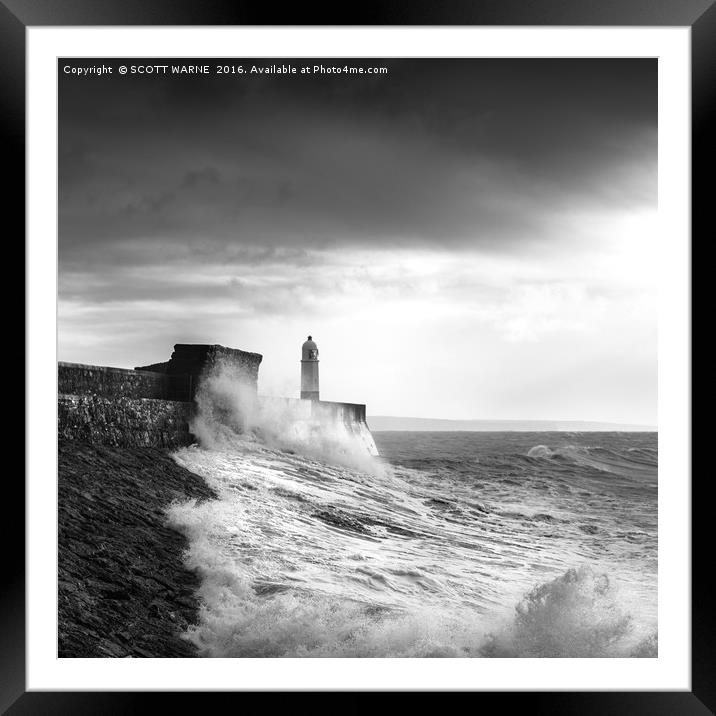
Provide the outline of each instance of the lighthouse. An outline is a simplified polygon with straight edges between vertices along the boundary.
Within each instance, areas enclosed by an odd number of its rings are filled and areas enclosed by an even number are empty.
[[[302,346],[301,373],[301,399],[319,400],[319,372],[318,349],[310,334]]]

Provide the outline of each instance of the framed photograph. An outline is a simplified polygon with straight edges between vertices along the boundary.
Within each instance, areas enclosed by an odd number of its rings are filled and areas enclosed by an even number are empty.
[[[4,2],[0,12],[7,80],[3,96],[10,160],[28,181],[9,202],[26,234],[27,409],[26,538],[4,606],[3,706],[11,713],[102,711],[111,692],[114,709],[132,710],[141,691],[475,691],[483,698],[537,701],[552,713],[625,711],[703,713],[713,709],[713,622],[697,569],[702,485],[691,475],[691,235],[706,195],[697,170],[711,164],[706,116],[713,85],[716,14],[711,2],[602,5],[584,1],[555,9],[550,3],[458,4],[437,10],[359,11],[348,25],[309,16],[266,25],[262,12],[229,5]]]

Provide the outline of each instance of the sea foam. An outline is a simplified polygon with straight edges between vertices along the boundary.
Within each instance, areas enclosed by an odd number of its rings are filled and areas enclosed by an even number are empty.
[[[321,435],[296,425],[289,410],[261,411],[233,380],[219,373],[199,391],[199,412],[192,428],[201,444],[177,451],[175,461],[204,478],[220,497],[216,501],[175,503],[169,510],[170,523],[190,539],[185,563],[201,576],[199,621],[185,635],[207,657],[648,657],[657,655],[656,624],[640,610],[650,585],[628,582],[630,558],[650,559],[646,538],[626,545],[615,530],[631,515],[600,495],[602,473],[573,461],[552,463],[562,446],[511,453],[504,458],[481,454],[480,460],[464,460],[451,448],[446,459],[413,460],[408,467],[372,457],[359,442],[336,426]],[[636,490],[630,480],[615,483],[627,498]],[[583,515],[587,494],[594,505]],[[538,468],[535,457],[549,458]],[[583,469],[585,482],[574,486]]]

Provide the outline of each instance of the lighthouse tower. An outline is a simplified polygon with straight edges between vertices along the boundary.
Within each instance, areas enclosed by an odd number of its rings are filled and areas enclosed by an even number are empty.
[[[301,373],[301,399],[319,400],[319,372],[318,349],[310,334],[302,346]]]

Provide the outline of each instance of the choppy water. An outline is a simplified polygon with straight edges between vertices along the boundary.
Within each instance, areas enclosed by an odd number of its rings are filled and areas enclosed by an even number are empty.
[[[200,623],[187,633],[205,656],[461,656],[656,656],[657,582],[657,437],[655,433],[375,433],[381,459],[366,457],[335,434],[322,443],[292,436],[271,440],[224,430],[203,444],[180,450],[175,457],[180,464],[205,478],[220,496],[215,502],[174,504],[169,519],[190,537],[187,564],[202,575]]]

